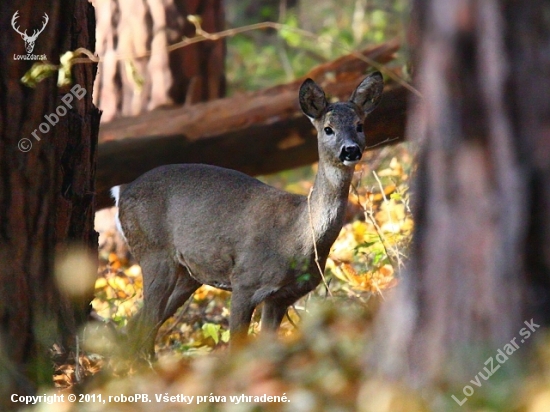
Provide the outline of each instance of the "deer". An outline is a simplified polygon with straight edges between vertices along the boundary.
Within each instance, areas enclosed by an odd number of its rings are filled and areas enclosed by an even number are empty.
[[[16,26],[19,15],[18,9],[13,15],[11,23],[14,30],[19,34],[20,34],[25,43],[25,46],[27,54],[32,54],[35,44],[35,42],[39,34],[44,30],[49,20],[48,16],[45,12],[43,17],[44,21],[42,27],[38,30],[34,30],[31,36],[27,35],[27,29],[23,32],[19,31],[19,26]]]
[[[365,118],[379,103],[384,88],[381,72],[373,72],[359,84],[348,101],[332,103],[328,101],[322,88],[309,78],[299,88],[299,105],[317,131],[319,161],[315,180],[309,196],[293,194],[273,187],[238,171],[202,164],[178,164],[161,166],[145,173],[131,183],[114,187],[110,190],[117,207],[116,223],[132,254],[141,265],[143,277],[143,305],[140,311],[130,319],[127,331],[133,350],[154,357],[154,343],[159,327],[183,305],[201,285],[208,285],[232,292],[229,321],[230,349],[239,342],[246,342],[253,311],[262,302],[261,333],[276,333],[288,308],[319,285],[329,252],[343,225],[350,187],[355,167],[367,146],[363,126]]]

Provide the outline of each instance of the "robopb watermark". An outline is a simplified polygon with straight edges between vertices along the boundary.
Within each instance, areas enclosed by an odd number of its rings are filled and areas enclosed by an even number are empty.
[[[48,133],[59,121],[63,117],[68,113],[68,110],[73,108],[72,103],[75,97],[80,100],[88,93],[81,85],[77,84],[70,89],[70,93],[65,94],[61,99],[62,103],[57,107],[53,113],[44,115],[45,121],[40,124],[31,134],[36,141],[40,141],[42,139],[37,135],[39,130],[43,135]],[[22,138],[18,143],[18,147],[20,151],[25,153],[30,151],[32,148],[32,141],[28,138]]]

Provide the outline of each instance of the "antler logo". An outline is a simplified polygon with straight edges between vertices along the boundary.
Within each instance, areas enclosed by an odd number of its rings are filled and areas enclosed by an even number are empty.
[[[25,43],[25,47],[28,55],[32,53],[35,45],[35,42],[39,34],[43,31],[49,20],[48,14],[44,13],[44,21],[41,30],[34,30],[31,36],[27,35],[27,29],[23,32],[19,31],[19,26],[16,26],[19,15],[18,9],[14,14],[11,21],[13,29],[20,34]]]

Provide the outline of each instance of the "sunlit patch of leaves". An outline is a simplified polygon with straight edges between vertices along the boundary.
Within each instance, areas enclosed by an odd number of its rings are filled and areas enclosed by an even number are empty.
[[[117,324],[121,326],[125,325],[128,318],[137,312],[139,303],[142,298],[143,282],[140,266],[135,265],[122,269],[122,264],[116,255],[112,253],[109,256],[109,267],[103,270],[104,275],[98,278],[95,285],[95,298],[92,302],[92,307],[99,316],[105,319],[111,319]]]
[[[355,211],[355,220],[345,225],[333,247],[327,263],[327,270],[339,281],[343,283],[342,290],[355,296],[369,297],[369,294],[382,294],[384,290],[397,284],[399,270],[404,266],[407,256],[407,250],[411,240],[413,224],[413,220],[409,205],[409,184],[411,165],[411,155],[404,145],[396,150],[383,150],[370,159],[369,163],[362,164],[357,170],[358,180],[354,185],[350,197],[350,208]],[[377,171],[370,167],[372,163],[378,166]]]
[[[220,343],[225,343],[229,340],[228,323],[228,310],[230,293],[204,285],[198,289],[190,300],[171,318],[163,325],[159,331],[156,343],[156,351],[160,354],[174,351],[184,353],[189,356],[198,353],[207,353]],[[143,282],[141,268],[135,264],[125,267],[114,253],[110,253],[105,267],[99,268],[103,275],[96,280],[95,297],[92,303],[94,310],[100,318],[112,320],[121,327],[127,325],[128,319],[139,311],[142,299]]]
[[[209,352],[217,346],[224,346],[229,340],[228,320],[229,314],[229,305],[230,293],[205,285],[198,289],[190,300],[171,318],[163,325],[159,331],[156,343],[157,353],[164,354],[174,351],[189,356],[194,356],[198,354]]]

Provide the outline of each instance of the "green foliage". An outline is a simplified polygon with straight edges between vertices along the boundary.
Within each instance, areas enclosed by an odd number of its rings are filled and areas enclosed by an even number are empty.
[[[68,51],[60,56],[60,65],[54,65],[46,61],[35,63],[24,75],[21,79],[21,81],[26,87],[34,88],[43,80],[58,73],[58,78],[57,83],[58,87],[68,86],[72,84],[71,70],[75,59],[79,53],[91,52],[81,48],[76,51]]]
[[[57,66],[49,63],[37,62],[32,65],[31,69],[28,70],[21,79],[21,82],[25,85],[29,87],[34,88],[42,81],[47,78],[53,75],[57,71]]]
[[[289,46],[297,48],[301,46],[302,41],[302,36],[295,31],[290,28],[298,28],[298,17],[294,14],[290,14],[285,22],[288,28],[282,29],[279,33],[279,35]]]
[[[301,0],[296,7],[288,9],[284,15],[279,15],[278,21],[287,26],[278,31],[251,32],[227,38],[228,54],[226,74],[228,79],[229,92],[260,89],[289,81],[306,74],[310,69],[319,64],[331,60],[355,50],[399,36],[403,37],[403,20],[407,9],[408,1],[404,0],[374,1],[352,0],[342,0],[338,2],[338,7],[334,7],[334,2],[326,0]],[[256,18],[247,20],[240,15],[234,18],[234,24],[238,25],[251,24],[271,18],[276,14],[272,7],[265,6]],[[239,8],[245,8],[249,2],[245,2]]]
[[[215,344],[218,344],[220,340],[226,344],[229,340],[230,334],[229,330],[221,331],[221,325],[212,323],[206,323],[202,325],[202,330],[205,338],[209,337],[213,339]]]

